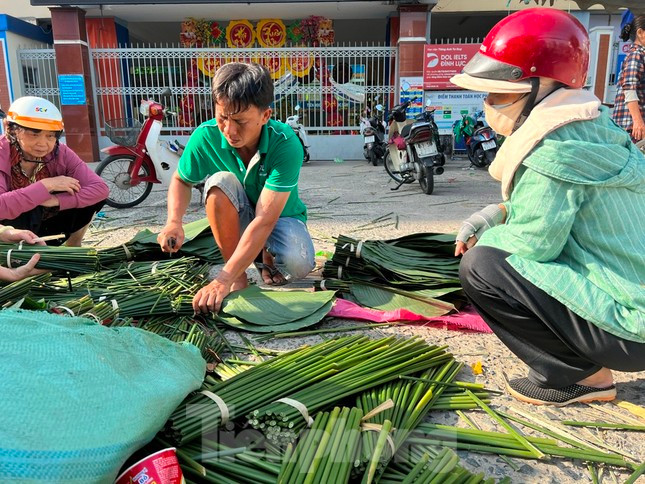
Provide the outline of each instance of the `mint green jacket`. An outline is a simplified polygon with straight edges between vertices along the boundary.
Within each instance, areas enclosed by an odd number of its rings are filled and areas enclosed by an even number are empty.
[[[514,177],[514,187],[507,205],[508,213],[506,223],[487,230],[479,243],[511,252],[508,262],[524,277],[582,317],[612,334],[631,341],[645,343],[645,158],[630,140],[629,136],[611,120],[605,107],[600,116],[593,120],[573,122],[557,129],[545,137],[524,160]]]

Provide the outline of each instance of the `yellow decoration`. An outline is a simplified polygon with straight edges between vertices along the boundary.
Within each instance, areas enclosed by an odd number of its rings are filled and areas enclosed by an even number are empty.
[[[314,56],[310,54],[302,54],[298,55],[293,55],[287,58],[288,67],[291,73],[295,76],[299,77],[303,77],[309,73],[314,64]]]
[[[217,69],[221,67],[222,63],[222,59],[218,58],[210,57],[199,57],[197,60],[197,66],[200,71],[205,75],[209,77],[213,77]]]
[[[255,32],[251,23],[247,20],[231,20],[226,29],[226,35],[227,43],[230,48],[244,48],[251,47],[255,40]]]
[[[481,375],[483,372],[483,366],[481,361],[477,361],[476,363],[471,364],[471,369],[472,367],[473,374],[477,375]]]
[[[262,47],[269,48],[278,48],[284,46],[286,41],[287,33],[284,23],[279,19],[262,19],[257,23],[256,32],[258,42]]]
[[[253,61],[260,64],[267,68],[273,80],[279,79],[285,74],[286,70],[286,59],[281,56],[275,56],[271,57],[263,57],[257,58]]]

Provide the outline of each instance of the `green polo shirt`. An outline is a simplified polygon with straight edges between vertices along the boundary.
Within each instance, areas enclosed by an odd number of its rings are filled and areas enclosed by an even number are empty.
[[[307,222],[307,209],[298,194],[298,180],[303,158],[303,149],[293,130],[288,125],[271,119],[262,129],[257,152],[246,168],[234,147],[229,144],[218,128],[214,118],[201,124],[192,134],[179,162],[177,172],[180,178],[187,183],[195,184],[216,173],[223,171],[235,174],[253,206],[257,204],[261,191],[265,188],[278,192],[290,192],[288,200],[280,217],[292,217]]]

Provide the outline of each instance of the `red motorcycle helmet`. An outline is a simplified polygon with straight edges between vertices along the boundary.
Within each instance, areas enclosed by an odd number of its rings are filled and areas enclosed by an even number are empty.
[[[571,88],[582,88],[586,80],[589,62],[589,38],[584,26],[573,16],[563,11],[549,8],[532,8],[516,12],[497,23],[486,36],[478,53],[465,65],[462,74],[452,77],[451,82],[463,88],[488,92],[531,92],[530,78],[547,78],[555,80]]]

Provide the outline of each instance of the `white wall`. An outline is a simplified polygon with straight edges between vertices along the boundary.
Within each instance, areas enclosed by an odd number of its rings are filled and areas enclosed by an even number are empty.
[[[18,48],[42,48],[47,46],[41,43],[25,37],[16,34],[8,31],[6,33],[9,56],[9,62],[11,73],[11,78],[13,90],[13,97],[14,99],[25,95],[22,91],[22,85],[20,79],[20,74],[22,67],[18,59],[17,52]]]
[[[40,19],[51,18],[51,14],[48,7],[36,6],[31,6],[29,0],[0,0],[0,13],[7,14],[14,17],[23,19],[27,21],[34,18]]]

